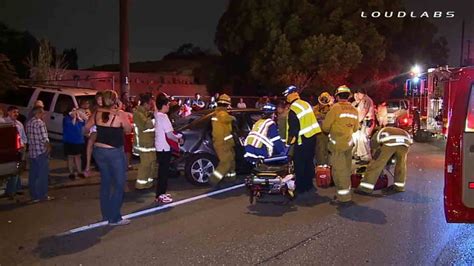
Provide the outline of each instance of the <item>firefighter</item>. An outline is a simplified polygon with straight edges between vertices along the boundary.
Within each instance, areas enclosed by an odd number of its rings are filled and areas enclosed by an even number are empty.
[[[313,181],[315,173],[314,161],[313,161],[315,153],[316,135],[322,131],[317,121],[311,106],[308,102],[301,100],[296,86],[289,86],[283,93],[290,105],[287,122],[287,145],[294,145],[294,155],[293,157],[295,169],[296,183],[296,193],[301,195],[314,190]]]
[[[347,101],[351,95],[351,90],[344,85],[337,88],[335,95],[338,102],[333,105],[327,114],[322,125],[323,131],[329,134],[329,138],[328,149],[330,153],[329,158],[329,162],[332,167],[332,175],[336,188],[336,202],[344,204],[352,201],[351,189],[352,148],[353,148],[352,134],[359,129],[358,114],[357,110]]]
[[[327,92],[322,92],[318,98],[318,104],[313,108],[317,121],[321,126],[326,115],[329,111],[334,102],[334,98]],[[328,151],[327,147],[329,139],[327,133],[322,132],[322,134],[317,134],[316,149],[316,154],[315,158],[318,165],[329,165],[328,158]]]
[[[244,148],[245,150],[244,158],[248,161],[255,164],[260,159],[268,158],[277,155],[283,154],[285,151],[285,146],[278,132],[278,127],[274,121],[274,117],[276,109],[275,105],[268,103],[262,107],[262,111],[264,112],[263,117],[254,124],[251,131],[245,140]]]
[[[356,132],[353,137],[354,137],[355,146],[354,151],[356,157],[360,162],[361,164],[368,163],[371,159],[371,155],[370,148],[369,139],[375,126],[375,120],[374,104],[372,100],[366,93],[364,89],[359,88],[355,90],[354,97],[355,101],[351,104],[358,110],[358,120],[360,124],[360,130]]]
[[[208,182],[212,185],[215,186],[225,177],[232,181],[236,179],[235,164],[235,153],[234,148],[235,144],[232,132],[232,125],[236,118],[229,114],[227,110],[231,103],[231,98],[226,93],[219,96],[217,103],[217,107],[211,119],[212,123],[212,131],[213,145],[220,163],[210,177]]]
[[[140,104],[133,113],[134,121],[135,140],[134,145],[134,149],[138,151],[140,156],[140,163],[138,169],[137,177],[135,185],[136,190],[152,188],[154,179],[157,175],[155,142],[155,135],[153,115],[153,96],[149,93],[147,93],[140,95]]]
[[[371,194],[378,179],[378,178],[386,165],[393,155],[396,161],[394,180],[394,184],[388,188],[388,192],[401,192],[405,191],[407,166],[406,164],[408,149],[414,143],[409,133],[402,129],[394,127],[384,127],[377,131],[372,138],[371,145],[374,156],[374,160],[370,162],[356,192],[362,194]]]

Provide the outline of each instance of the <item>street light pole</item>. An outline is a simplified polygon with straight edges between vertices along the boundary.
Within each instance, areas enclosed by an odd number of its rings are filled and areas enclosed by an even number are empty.
[[[120,86],[121,98],[124,103],[128,103],[129,96],[130,92],[129,75],[129,31],[128,18],[129,0],[119,0],[120,2],[120,55]]]

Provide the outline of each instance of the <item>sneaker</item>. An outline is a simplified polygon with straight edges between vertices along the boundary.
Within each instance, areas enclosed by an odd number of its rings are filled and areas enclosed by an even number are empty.
[[[78,176],[79,178],[84,179],[85,177],[86,176],[82,173],[79,173]]]
[[[173,199],[172,199],[170,194],[163,194],[159,196],[155,199],[156,204],[157,203],[163,203],[165,204],[173,202]]]
[[[40,202],[40,200],[38,199],[32,199],[28,201],[27,204],[35,204]]]
[[[68,174],[70,175],[68,176],[70,180],[75,180],[75,175],[71,173],[72,174]]]
[[[87,168],[87,170],[84,170],[83,174],[85,177],[89,177],[90,176],[90,172]]]
[[[117,222],[111,223],[109,221],[109,225],[114,226],[121,226],[130,224],[132,222],[128,219],[123,219]]]

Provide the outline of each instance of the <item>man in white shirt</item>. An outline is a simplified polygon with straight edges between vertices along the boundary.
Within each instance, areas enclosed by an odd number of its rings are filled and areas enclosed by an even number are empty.
[[[161,93],[156,100],[156,106],[154,114],[155,122],[155,146],[157,155],[158,167],[158,183],[156,189],[156,197],[155,202],[165,204],[173,201],[170,194],[166,194],[170,167],[171,155],[171,148],[167,140],[167,138],[182,145],[182,136],[178,134],[174,134],[172,125],[167,114],[169,110],[169,100],[167,96]]]

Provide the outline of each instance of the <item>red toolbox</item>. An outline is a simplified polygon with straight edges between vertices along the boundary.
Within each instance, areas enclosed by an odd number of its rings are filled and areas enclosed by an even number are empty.
[[[332,182],[331,172],[331,168],[329,166],[325,165],[318,165],[320,166],[316,166],[315,172],[316,186],[322,188],[326,188],[330,186],[331,186]]]

